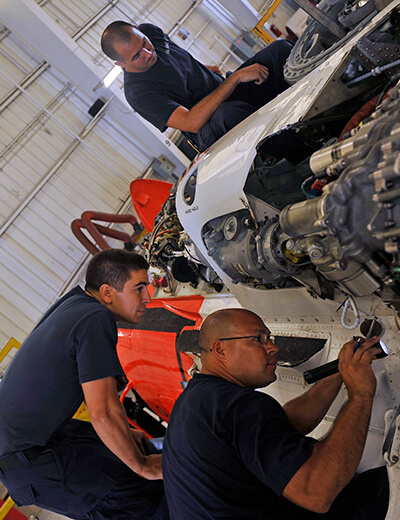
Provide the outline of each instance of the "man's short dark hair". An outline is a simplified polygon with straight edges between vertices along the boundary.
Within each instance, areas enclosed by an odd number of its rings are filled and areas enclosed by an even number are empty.
[[[121,21],[114,21],[106,27],[106,28],[103,32],[101,39],[101,47],[103,51],[107,56],[113,60],[121,60],[121,58],[115,50],[115,43],[130,43],[132,36],[131,28],[135,26],[127,22]]]
[[[145,258],[139,254],[120,249],[108,249],[96,254],[89,263],[86,274],[86,285],[84,289],[98,291],[103,284],[107,284],[111,286],[119,292],[123,290],[125,284],[130,277],[132,272],[149,269],[149,265]]]

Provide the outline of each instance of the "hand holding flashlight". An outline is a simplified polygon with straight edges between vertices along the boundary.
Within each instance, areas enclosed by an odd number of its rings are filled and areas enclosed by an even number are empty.
[[[359,343],[359,347],[355,350],[356,343],[352,341],[345,344],[339,354],[339,370],[349,395],[349,399],[356,396],[363,399],[371,399],[375,395],[376,387],[376,378],[371,366],[373,360],[377,354],[381,352],[381,348],[375,346],[380,339],[376,336],[369,339],[360,338]]]
[[[309,384],[315,383],[317,381],[330,376],[339,372],[339,359],[324,364],[319,367],[307,371],[303,374],[305,381]],[[379,352],[374,357],[379,358],[385,357],[389,354],[388,350],[384,342],[377,337],[375,337],[375,344],[374,344],[368,348],[379,348]],[[353,338],[357,341],[354,346],[354,352],[356,352],[364,342],[369,340],[371,335],[375,318],[372,321],[370,328],[368,332],[365,340]]]

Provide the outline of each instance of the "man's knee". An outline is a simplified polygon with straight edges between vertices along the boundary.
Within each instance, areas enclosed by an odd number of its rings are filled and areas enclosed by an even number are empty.
[[[276,40],[259,51],[253,56],[252,61],[254,63],[258,63],[265,66],[269,67],[273,64],[278,66],[283,67],[293,47],[293,43],[287,40]]]
[[[234,127],[250,115],[255,111],[255,107],[246,102],[238,101],[228,101],[221,104],[216,110],[210,120],[210,122],[215,129],[216,133],[223,135]]]
[[[255,107],[245,102],[237,101],[228,101],[221,104],[216,110],[212,116],[196,136],[196,143],[200,151],[203,151],[210,146],[234,127],[253,113],[256,109]]]

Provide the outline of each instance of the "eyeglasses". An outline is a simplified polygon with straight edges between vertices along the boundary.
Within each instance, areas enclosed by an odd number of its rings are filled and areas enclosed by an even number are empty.
[[[223,341],[235,340],[244,339],[256,339],[261,345],[265,345],[270,342],[275,344],[275,336],[271,334],[268,334],[263,332],[258,335],[246,336],[241,337],[219,338],[218,339],[218,340]],[[209,349],[210,353],[214,349]],[[207,351],[204,349],[200,349],[205,351]]]
[[[245,339],[250,339],[254,338],[262,345],[264,345],[270,342],[274,343],[275,341],[275,336],[265,333],[260,333],[259,335],[247,336],[242,337],[224,338],[219,338],[219,340],[224,341],[232,340]]]

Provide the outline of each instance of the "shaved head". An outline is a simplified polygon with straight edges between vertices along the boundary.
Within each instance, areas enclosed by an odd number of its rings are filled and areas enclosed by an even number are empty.
[[[131,42],[133,35],[133,31],[137,27],[127,22],[119,21],[115,21],[108,25],[104,31],[101,38],[101,46],[103,51],[107,56],[113,60],[120,60],[121,56],[117,53],[115,49],[115,45],[119,43],[122,44],[128,44]]]
[[[139,73],[147,71],[156,63],[158,58],[157,53],[150,39],[135,26],[129,23],[121,21],[115,21],[107,26],[102,35],[101,40],[101,46],[104,53],[113,60],[115,64],[123,68],[127,73]]]
[[[201,350],[201,360],[202,364],[201,373],[221,377],[237,384],[250,388],[258,388],[265,387],[276,379],[276,360],[275,355],[279,350],[270,338],[270,332],[260,317],[249,310],[234,308],[230,308],[217,311],[209,315],[204,321],[200,329],[199,342]],[[261,333],[268,339],[264,342],[260,341]]]
[[[219,310],[207,316],[202,325],[200,331],[199,340],[200,348],[206,352],[209,351],[214,340],[223,337],[229,337],[233,335],[238,324],[249,315],[258,317],[257,315],[250,311],[238,308],[228,308]]]

